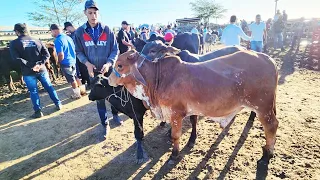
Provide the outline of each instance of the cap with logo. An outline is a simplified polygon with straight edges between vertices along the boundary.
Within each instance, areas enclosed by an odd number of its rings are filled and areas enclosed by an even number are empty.
[[[73,26],[71,22],[65,22],[64,25],[64,29],[65,31],[67,27],[72,26]]]
[[[98,10],[99,10],[97,6],[97,3],[93,0],[87,0],[85,3],[85,10],[89,9],[90,8],[94,8]]]

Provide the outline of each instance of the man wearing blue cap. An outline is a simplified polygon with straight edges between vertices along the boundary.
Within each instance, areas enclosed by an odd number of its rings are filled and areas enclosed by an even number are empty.
[[[77,56],[81,62],[87,66],[88,72],[91,79],[93,79],[96,74],[100,73],[104,74],[109,72],[110,73],[114,62],[117,58],[119,53],[118,46],[115,36],[108,26],[104,25],[98,21],[98,16],[99,10],[95,1],[91,0],[87,0],[85,3],[85,8],[84,13],[87,17],[87,22],[76,30],[75,39],[76,52]],[[109,125],[105,100],[98,100],[97,103],[97,107],[103,129],[103,134],[106,139],[110,129]],[[113,116],[113,120],[121,124],[123,123],[118,115],[118,111],[112,106],[111,107]]]

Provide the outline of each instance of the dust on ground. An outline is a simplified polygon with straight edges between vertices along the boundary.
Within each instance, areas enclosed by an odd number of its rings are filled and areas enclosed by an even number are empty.
[[[95,102],[90,102],[87,97],[77,100],[70,100],[71,88],[61,79],[55,87],[64,105],[63,110],[56,112],[53,103],[45,92],[41,90],[41,103],[44,107],[44,117],[39,119],[32,119],[28,118],[32,113],[32,106],[26,90],[12,94],[3,87],[1,88],[0,111],[0,179],[135,179],[277,179],[320,179],[320,112],[320,72],[304,69],[301,65],[304,60],[302,53],[274,51],[270,53],[277,61],[280,72],[280,77],[277,98],[277,117],[280,122],[275,149],[275,156],[268,166],[262,167],[256,163],[263,156],[261,147],[265,144],[264,133],[261,125],[257,118],[253,121],[248,121],[249,111],[244,111],[238,115],[233,123],[222,131],[217,123],[201,119],[198,124],[198,137],[194,149],[184,148],[191,132],[191,126],[188,120],[184,120],[183,133],[180,144],[182,148],[177,166],[169,166],[166,162],[171,153],[171,147],[165,134],[168,128],[159,128],[160,121],[153,119],[149,112],[145,115],[144,124],[145,137],[144,148],[148,156],[143,164],[135,164],[136,157],[133,121],[124,115],[120,115],[125,122],[121,128],[111,121],[111,133],[107,141],[101,142],[98,137],[101,133]]]

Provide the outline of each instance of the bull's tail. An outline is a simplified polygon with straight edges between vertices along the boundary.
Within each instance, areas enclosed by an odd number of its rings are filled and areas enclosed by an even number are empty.
[[[274,93],[273,108],[274,113],[276,116],[276,94],[278,82],[278,71],[276,63],[274,59],[267,55],[263,53],[258,53],[258,56],[263,57],[264,60],[270,64],[272,64],[274,66],[275,76],[275,85],[274,83],[275,88]]]
[[[275,66],[276,70],[275,68],[276,72],[276,85],[274,94],[273,109],[275,116],[276,114],[276,99],[277,89],[278,81],[279,77],[278,79],[278,72],[276,64]]]

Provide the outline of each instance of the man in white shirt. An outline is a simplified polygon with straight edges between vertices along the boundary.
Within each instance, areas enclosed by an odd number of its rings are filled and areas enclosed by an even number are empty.
[[[263,46],[263,41],[265,36],[266,38],[266,24],[263,22],[261,22],[261,17],[258,13],[258,15],[256,15],[256,22],[251,24],[250,23],[249,30],[251,33],[251,38],[252,36],[251,43],[251,50],[253,50],[257,52],[262,52]]]
[[[241,38],[248,41],[251,40],[251,37],[247,36],[240,27],[236,25],[236,21],[237,19],[235,15],[232,15],[230,19],[230,24],[224,29],[222,34],[221,41],[224,45],[229,46],[233,46],[235,45],[240,46],[240,38]]]

